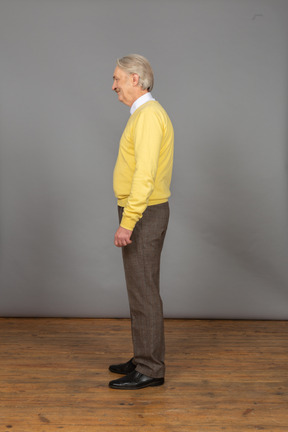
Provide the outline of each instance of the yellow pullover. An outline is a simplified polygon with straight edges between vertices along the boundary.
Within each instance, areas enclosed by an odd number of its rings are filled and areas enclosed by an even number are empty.
[[[174,133],[172,124],[164,108],[156,101],[149,101],[140,106],[130,117],[120,140],[119,151],[117,160],[114,171],[113,180],[114,191],[119,206],[124,207],[123,215],[120,225],[125,229],[133,230],[136,224],[143,214],[147,206],[167,202],[170,195],[170,186],[172,174],[174,138]]]

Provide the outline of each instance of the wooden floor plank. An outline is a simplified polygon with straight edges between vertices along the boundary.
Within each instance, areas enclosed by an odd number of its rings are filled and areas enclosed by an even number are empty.
[[[108,381],[118,376],[107,371],[108,364],[128,359],[131,354],[130,320],[78,319],[39,319],[1,318],[0,326],[0,432],[53,432],[63,430],[67,432],[212,432],[288,431],[288,321],[166,320],[167,370],[165,386],[134,391],[118,391],[107,388]]]

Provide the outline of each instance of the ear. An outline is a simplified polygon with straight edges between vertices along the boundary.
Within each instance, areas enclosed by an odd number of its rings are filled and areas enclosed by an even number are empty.
[[[136,87],[137,85],[138,87],[139,79],[139,75],[135,73],[133,74],[132,75],[132,85]]]

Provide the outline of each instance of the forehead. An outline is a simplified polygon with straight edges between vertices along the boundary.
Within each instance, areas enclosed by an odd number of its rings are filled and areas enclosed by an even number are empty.
[[[117,65],[114,71],[113,78],[114,79],[116,78],[121,79],[123,77],[127,77],[125,76],[129,75],[118,66]]]

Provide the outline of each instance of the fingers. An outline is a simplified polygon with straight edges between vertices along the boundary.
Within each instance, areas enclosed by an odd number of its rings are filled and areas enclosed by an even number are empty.
[[[123,247],[127,246],[127,245],[132,243],[132,241],[130,240],[126,241],[122,240],[122,241],[115,240],[114,242],[115,246],[119,247]]]
[[[114,242],[115,246],[120,247],[124,247],[133,242],[130,239],[132,232],[132,231],[125,229],[120,226],[116,232],[114,239]]]
[[[132,243],[132,242],[129,238],[127,239],[119,238],[115,235],[115,236],[114,242],[115,246],[120,247],[128,246],[127,245]]]

